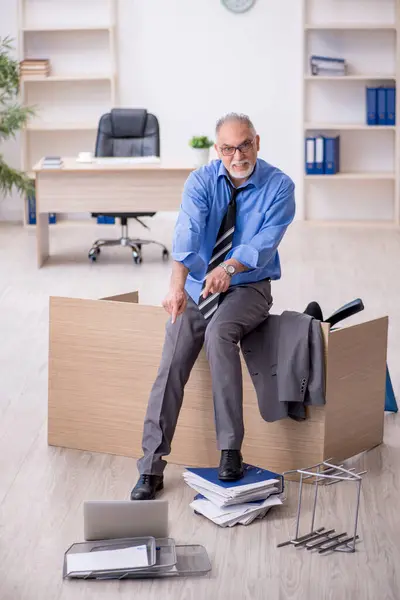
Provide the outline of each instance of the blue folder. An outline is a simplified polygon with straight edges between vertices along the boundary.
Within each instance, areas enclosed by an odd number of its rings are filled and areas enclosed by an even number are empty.
[[[367,125],[377,125],[377,88],[367,87],[366,90],[367,117]]]
[[[386,88],[386,125],[392,125],[392,126],[396,124],[396,88]]]
[[[316,150],[316,141],[314,137],[307,137],[305,140],[305,164],[306,174],[311,175],[316,174],[316,158],[315,154]]]
[[[315,138],[315,173],[320,175],[324,173],[324,153],[325,155],[324,146],[324,139],[321,135]]]
[[[36,198],[34,193],[27,195],[28,218],[28,225],[36,225]],[[56,213],[49,213],[49,219],[48,217],[49,224],[56,224]]]
[[[279,494],[283,490],[284,482],[282,474],[275,473],[265,469],[244,463],[243,465],[244,469],[244,475],[242,479],[235,481],[221,481],[218,477],[218,468],[187,468],[188,471],[202,478],[210,483],[217,485],[222,488],[230,488],[257,483],[259,483],[273,479],[279,480],[280,484]]]
[[[115,222],[115,217],[110,216],[106,215],[99,215],[97,218],[97,223],[100,224],[114,224]]]
[[[339,172],[340,168],[340,154],[339,150],[340,140],[340,136],[334,137],[324,137],[324,173],[328,175],[333,175]]]
[[[383,87],[377,89],[377,125],[387,125],[387,107],[386,103],[387,95],[387,89]]]

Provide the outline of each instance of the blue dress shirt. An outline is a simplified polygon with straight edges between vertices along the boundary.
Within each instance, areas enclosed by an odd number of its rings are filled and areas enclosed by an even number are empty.
[[[277,168],[258,158],[256,166],[250,178],[238,188],[242,190],[237,196],[236,224],[232,247],[225,259],[234,258],[250,270],[232,276],[231,286],[255,282],[268,278],[279,279],[281,275],[280,259],[277,248],[288,226],[292,222],[295,213],[294,184],[290,178]],[[183,263],[189,270],[185,289],[194,301],[198,302],[204,280],[220,226],[231,198],[231,185],[228,180],[229,175],[221,160],[215,160],[191,173],[185,184],[181,206],[174,233],[172,257],[176,261]]]

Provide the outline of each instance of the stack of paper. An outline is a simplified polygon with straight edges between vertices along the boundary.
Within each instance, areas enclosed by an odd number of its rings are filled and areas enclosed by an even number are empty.
[[[63,162],[60,156],[47,156],[42,159],[41,166],[44,170],[44,168],[49,169],[59,169],[63,166]]]
[[[218,480],[218,468],[191,468],[184,472],[183,476],[186,483],[199,493],[190,506],[197,512],[219,525],[224,527],[239,524],[248,525],[256,519],[264,517],[272,506],[281,505],[282,501],[279,495],[283,490],[283,479],[281,475],[250,465],[244,464],[244,477],[237,482],[225,482]]]
[[[147,548],[145,544],[140,546],[134,546],[122,549],[117,549],[105,551],[79,553],[67,555],[67,576],[75,573],[84,572],[135,569],[148,566]]]
[[[199,494],[190,505],[193,510],[211,520],[222,527],[231,527],[237,524],[248,525],[256,519],[263,519],[272,506],[282,505],[282,501],[278,495],[271,495],[268,499],[258,501],[227,506],[228,507],[219,507],[203,496]]]

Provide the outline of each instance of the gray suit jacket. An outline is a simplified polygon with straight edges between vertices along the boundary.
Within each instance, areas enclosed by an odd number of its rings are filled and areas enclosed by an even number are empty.
[[[255,329],[244,337],[241,343],[241,348],[256,391],[261,415],[269,423],[289,416],[297,420],[306,419],[305,405],[325,405],[325,378],[324,345],[320,322],[306,314],[285,310],[281,315],[271,315]]]

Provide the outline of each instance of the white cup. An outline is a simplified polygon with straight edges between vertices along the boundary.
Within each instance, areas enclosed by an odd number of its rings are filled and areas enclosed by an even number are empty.
[[[86,152],[81,152],[78,154],[78,158],[79,162],[83,162],[90,163],[92,162],[93,156],[92,152],[88,152],[84,151]]]

